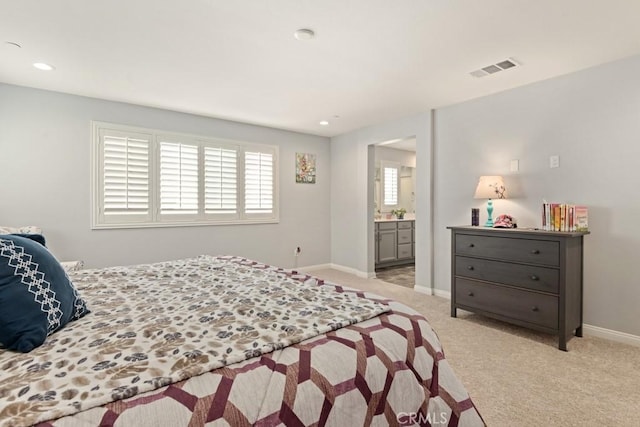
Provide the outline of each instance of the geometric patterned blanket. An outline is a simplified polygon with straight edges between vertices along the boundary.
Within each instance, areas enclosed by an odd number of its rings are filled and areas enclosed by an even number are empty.
[[[388,306],[391,311],[363,322],[345,327],[268,354],[219,369],[146,393],[42,425],[47,427],[102,426],[290,426],[407,426],[411,425],[454,426],[481,426],[485,425],[464,387],[452,371],[444,355],[438,339],[424,317],[402,304],[360,291],[318,280],[317,284],[365,298],[370,298]],[[301,274],[300,280],[315,280]]]
[[[389,310],[384,305],[296,279],[277,269],[240,258],[203,256],[195,258],[145,265],[82,271],[73,275],[73,280],[93,312],[49,337],[45,345],[27,354],[18,354],[7,351],[0,352],[0,425],[27,425],[75,413],[183,380],[231,364],[246,360],[375,316]]]
[[[204,264],[217,265],[235,264],[225,275],[263,275],[258,281],[262,288],[283,281],[302,289],[308,287],[335,296],[342,302],[355,302],[371,308],[383,307],[382,314],[363,321],[347,321],[342,329],[332,322],[330,331],[302,340],[287,347],[274,344],[270,350],[245,355],[251,358],[239,362],[220,356],[227,351],[213,344],[219,340],[203,339],[217,354],[217,360],[223,360],[225,366],[199,373],[195,371],[177,381],[160,376],[151,389],[115,389],[108,403],[78,408],[80,412],[40,424],[44,426],[89,426],[260,425],[484,425],[465,389],[450,369],[436,335],[423,317],[402,304],[291,271],[267,266],[239,258],[225,257],[199,257]],[[28,361],[2,363],[4,354],[0,354],[0,397],[10,404],[0,403],[0,424],[13,425],[32,424],[34,416],[51,418],[47,408],[49,403],[58,398],[75,403],[79,398],[72,393],[61,396],[48,378],[36,387],[17,390],[20,396],[38,397],[25,400],[35,405],[16,404],[15,395],[7,385],[6,368],[15,372],[15,366],[22,366],[22,375],[31,375],[63,363],[76,385],[78,376],[74,371],[89,362],[76,358],[75,343],[66,352],[67,364],[53,358],[51,363]],[[127,283],[119,299],[130,293],[143,292],[146,279],[138,277],[138,282],[119,268],[82,271],[72,277],[94,313],[100,313],[89,294],[98,275],[98,282]],[[113,369],[102,363],[99,354],[117,360],[135,354],[121,349],[123,340],[131,340],[130,332],[136,330],[129,322],[123,321],[110,331],[110,338],[119,342],[84,358],[112,373]],[[143,364],[133,371],[133,384],[150,383],[142,379],[153,369],[144,358],[137,356]],[[194,280],[185,269],[177,269],[172,281],[188,283]],[[184,316],[162,321],[157,329],[162,330],[184,323]],[[80,398],[82,402],[100,390],[107,389],[90,382],[90,388]],[[158,279],[159,271],[151,272],[148,266],[137,266],[143,277]],[[119,316],[127,319],[132,316],[124,301],[120,301]],[[179,340],[195,332],[183,329],[168,340]],[[162,335],[155,330],[138,330],[143,336]],[[174,296],[173,300],[160,302],[173,306],[185,296]],[[99,293],[114,293],[114,287],[103,287]],[[166,357],[167,348],[160,346],[155,349]],[[71,344],[65,339],[55,337],[64,330],[49,337]],[[102,346],[108,343],[93,340],[94,345]],[[157,299],[152,293],[147,301]],[[287,338],[290,331],[281,329]],[[72,330],[72,337],[80,332]],[[242,294],[230,298],[243,298]]]

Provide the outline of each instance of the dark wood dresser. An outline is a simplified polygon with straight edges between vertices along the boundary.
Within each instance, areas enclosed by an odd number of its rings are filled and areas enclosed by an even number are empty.
[[[567,351],[567,341],[574,335],[582,337],[583,259],[583,236],[589,232],[556,232],[527,229],[506,229],[465,226],[449,227],[452,232],[452,245],[451,317],[456,317],[458,308],[484,315],[521,326],[559,335],[559,349]]]

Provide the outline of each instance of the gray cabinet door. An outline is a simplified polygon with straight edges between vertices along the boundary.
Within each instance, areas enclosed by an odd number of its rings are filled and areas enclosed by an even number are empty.
[[[396,230],[379,230],[378,237],[377,245],[378,249],[377,254],[378,254],[377,261],[380,262],[393,261],[397,259],[397,234]]]

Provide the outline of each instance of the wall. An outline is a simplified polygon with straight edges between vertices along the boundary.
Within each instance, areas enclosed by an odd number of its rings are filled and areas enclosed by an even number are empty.
[[[383,161],[388,161],[398,163],[404,166],[416,167],[416,156],[415,152],[404,150],[396,149],[385,146],[375,146],[375,156],[376,162]]]
[[[298,261],[299,266],[322,264],[330,262],[330,212],[329,208],[330,174],[330,144],[327,138],[152,108],[0,84],[0,183],[0,225],[41,225],[51,248],[59,259],[83,259],[89,267],[141,263],[195,256],[201,254],[228,254],[239,255],[285,267],[295,266],[294,249],[298,245],[303,249]],[[90,123],[95,120],[187,133],[278,145],[280,150],[280,224],[109,230],[90,230]],[[295,152],[308,152],[317,154],[317,184],[295,184]]]
[[[416,137],[416,253],[416,284],[423,289],[430,287],[431,281],[431,253],[430,249],[431,223],[431,186],[430,182],[431,160],[431,113],[425,113],[360,129],[331,139],[331,247],[332,263],[353,270],[361,275],[372,275],[374,271],[373,221],[374,209],[374,149],[371,145],[397,138]]]
[[[585,237],[584,268],[584,320],[586,324],[640,336],[638,309],[640,288],[635,267],[640,242],[638,185],[640,181],[640,56],[639,56],[438,110],[435,117],[434,168],[435,186],[434,190],[435,288],[450,290],[450,234],[445,226],[470,223],[470,207],[481,207],[481,224],[486,218],[485,202],[472,199],[479,175],[504,174],[510,199],[494,201],[494,214],[511,213],[517,218],[520,226],[540,226],[539,211],[542,200],[583,204],[589,206],[589,223],[591,235]],[[520,173],[509,173],[510,159],[520,159]],[[550,155],[560,155],[560,168],[549,169]]]

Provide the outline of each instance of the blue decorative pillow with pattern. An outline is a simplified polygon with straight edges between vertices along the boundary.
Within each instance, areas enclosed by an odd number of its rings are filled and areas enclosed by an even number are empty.
[[[69,322],[82,317],[89,312],[85,302],[80,296],[62,266],[44,245],[33,239],[17,235],[0,235],[0,346],[12,350],[27,352],[43,344],[48,336],[60,329]]]

